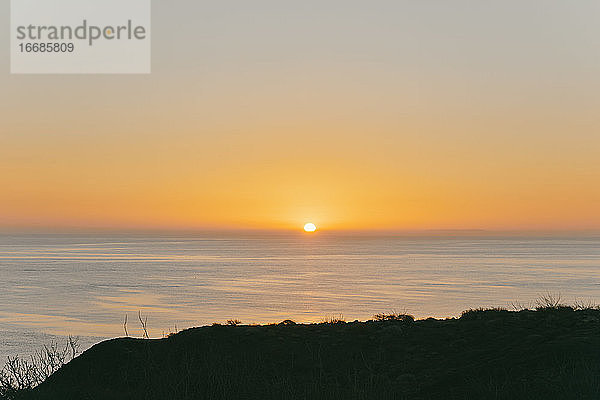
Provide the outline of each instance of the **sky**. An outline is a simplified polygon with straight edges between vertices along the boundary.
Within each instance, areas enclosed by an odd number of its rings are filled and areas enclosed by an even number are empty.
[[[299,229],[309,220],[324,230],[410,230],[433,229],[540,230],[600,230],[600,3],[594,0],[566,1],[443,1],[243,1],[210,2],[179,0],[153,3],[152,40],[152,75],[10,75],[8,28],[0,37],[0,229],[72,229]],[[9,26],[8,0],[0,4],[0,25]]]

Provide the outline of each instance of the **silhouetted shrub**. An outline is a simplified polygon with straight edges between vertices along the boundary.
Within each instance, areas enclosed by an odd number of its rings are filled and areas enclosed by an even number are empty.
[[[13,399],[19,392],[28,391],[39,385],[68,362],[75,358],[79,352],[78,338],[69,336],[63,348],[59,347],[57,343],[50,344],[28,359],[19,356],[9,357],[6,363],[0,373],[0,398],[7,399]]]
[[[562,296],[558,293],[555,294],[548,292],[539,296],[535,301],[536,306],[535,309],[539,311],[574,311],[574,307],[562,303]]]
[[[499,307],[493,308],[479,308],[466,310],[461,313],[460,320],[469,320],[485,318],[495,314],[498,315],[508,315],[509,311],[507,309]]]
[[[338,316],[325,317],[322,322],[326,324],[335,324],[346,323],[346,322],[342,314],[341,314]]]
[[[403,314],[395,313],[382,313],[378,314],[374,314],[373,319],[376,321],[397,321],[406,323],[410,323],[414,322],[414,316],[413,316],[409,314],[401,313]]]

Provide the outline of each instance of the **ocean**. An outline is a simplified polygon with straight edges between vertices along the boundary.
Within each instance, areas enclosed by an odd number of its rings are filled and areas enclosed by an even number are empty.
[[[509,308],[514,304],[533,305],[536,298],[544,294],[560,295],[564,302],[600,302],[600,236],[533,237],[519,236],[465,236],[443,237],[333,234],[321,232],[316,234],[233,233],[173,235],[143,234],[0,234],[0,357],[5,360],[8,355],[29,355],[54,341],[62,343],[67,335],[78,336],[83,349],[101,340],[125,335],[125,327],[130,336],[141,337],[143,333],[139,319],[146,320],[149,336],[157,338],[180,329],[236,319],[244,323],[275,323],[289,318],[298,322],[318,322],[332,318],[342,318],[348,321],[369,319],[378,312],[406,312],[418,317],[457,317],[468,308],[499,306]]]

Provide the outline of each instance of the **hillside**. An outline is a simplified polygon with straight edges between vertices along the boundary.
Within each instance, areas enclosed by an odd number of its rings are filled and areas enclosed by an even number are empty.
[[[302,325],[291,322],[264,326],[218,325],[189,329],[160,340],[121,338],[100,343],[73,360],[36,389],[28,398],[45,399],[409,399],[596,399],[600,397],[600,311],[596,309],[576,310],[566,306],[533,311],[479,310],[467,312],[459,319],[413,321],[410,316],[380,316],[379,320],[360,322],[338,322]]]

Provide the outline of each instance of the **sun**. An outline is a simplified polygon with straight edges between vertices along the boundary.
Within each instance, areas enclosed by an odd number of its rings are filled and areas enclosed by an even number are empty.
[[[317,228],[316,228],[315,224],[311,223],[306,223],[304,226],[304,231],[307,232],[315,232]]]

